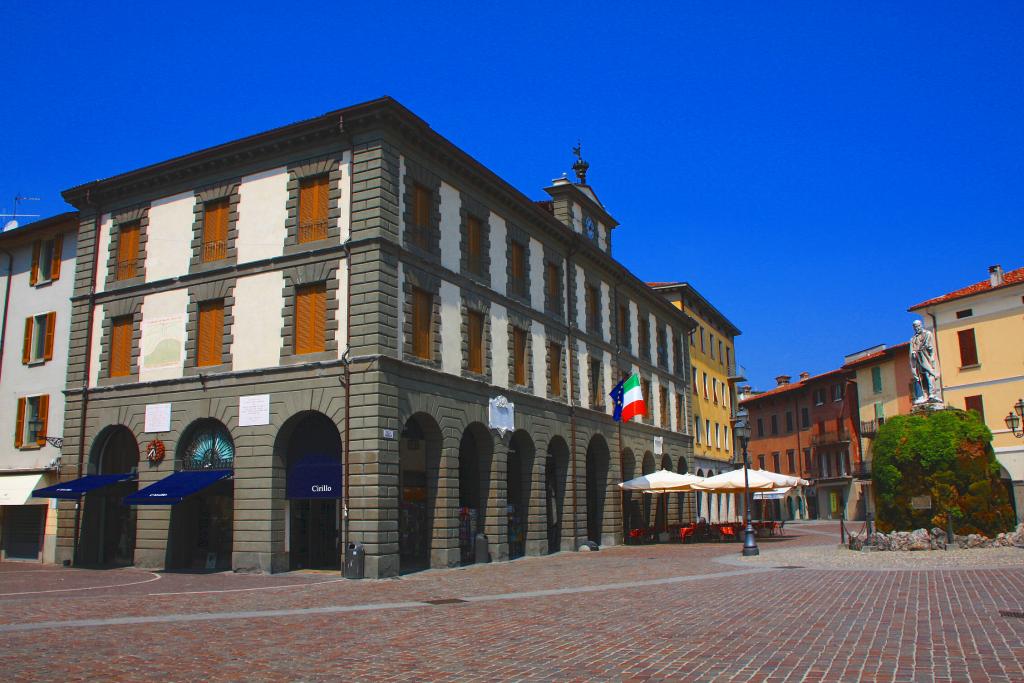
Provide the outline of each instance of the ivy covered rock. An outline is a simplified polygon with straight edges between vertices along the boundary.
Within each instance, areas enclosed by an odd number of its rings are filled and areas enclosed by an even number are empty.
[[[955,533],[961,535],[983,535],[994,539],[999,533],[1013,530],[1015,521],[1006,490],[999,478],[999,466],[991,446],[992,434],[976,414],[954,409],[947,409],[927,413],[889,418],[879,429],[873,447],[873,476],[877,505],[877,524],[880,531],[936,527],[946,529],[948,515],[952,516]],[[917,496],[931,496],[932,510],[914,510],[910,500]]]

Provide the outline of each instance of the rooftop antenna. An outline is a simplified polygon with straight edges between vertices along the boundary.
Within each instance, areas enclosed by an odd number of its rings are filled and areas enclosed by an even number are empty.
[[[41,198],[25,196],[19,194],[14,197],[14,213],[10,214],[0,214],[0,217],[7,218],[11,218],[11,220],[5,223],[3,227],[3,231],[12,230],[18,227],[18,217],[34,218],[39,217],[39,214],[19,214],[18,209],[19,203],[25,201],[40,201]]]

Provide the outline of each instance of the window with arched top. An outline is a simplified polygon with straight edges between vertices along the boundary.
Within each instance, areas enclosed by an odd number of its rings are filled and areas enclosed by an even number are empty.
[[[235,451],[232,438],[227,428],[216,419],[199,420],[191,426],[183,437],[179,451],[179,470],[232,469]]]

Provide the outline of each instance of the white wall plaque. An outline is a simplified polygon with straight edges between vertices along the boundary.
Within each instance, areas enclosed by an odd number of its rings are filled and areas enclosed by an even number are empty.
[[[654,455],[663,455],[663,443],[664,437],[654,437]]]
[[[239,396],[239,414],[238,423],[240,427],[269,425],[270,421],[270,408],[269,394],[263,394],[261,395]]]
[[[503,396],[499,396],[489,401],[489,427],[498,430],[501,437],[507,432],[514,431],[514,404],[508,402],[507,398]]]
[[[171,413],[171,403],[162,403],[160,404],[152,404],[146,405],[145,412],[145,419],[144,432],[151,433],[166,432],[170,431]]]

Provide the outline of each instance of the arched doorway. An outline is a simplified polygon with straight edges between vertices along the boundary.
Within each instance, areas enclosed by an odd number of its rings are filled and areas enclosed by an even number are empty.
[[[594,435],[589,442],[586,457],[586,476],[587,536],[590,541],[600,545],[602,540],[603,518],[608,484],[609,454],[607,443],[602,435]]]
[[[545,463],[545,485],[548,552],[552,554],[561,550],[564,500],[569,461],[569,450],[565,440],[560,437],[554,437],[549,441]]]
[[[655,495],[642,495],[643,525],[646,528],[651,528],[655,520],[654,503]],[[644,455],[642,461],[642,474],[647,475],[655,472],[656,468],[655,460],[653,454],[648,450]]]
[[[91,491],[84,496],[77,563],[88,565],[106,565],[123,566],[133,564],[136,533],[136,509],[122,504],[123,498],[139,489],[136,481],[128,480]],[[93,443],[89,458],[89,473],[101,475],[129,473],[138,468],[139,456],[139,447],[131,430],[124,425],[113,425],[102,430]]]
[[[418,413],[407,420],[402,431],[399,446],[399,535],[400,573],[407,573],[430,568],[433,530],[442,438],[440,430],[435,420],[427,414]]]
[[[622,518],[624,539],[628,540],[632,529],[636,528],[640,525],[641,513],[639,506],[639,501],[632,491],[622,491],[622,497],[623,513]],[[636,459],[631,449],[627,448],[622,451],[622,481],[628,481],[636,477]]]
[[[233,544],[233,481],[229,476],[186,498],[172,508],[169,531],[166,565],[168,569],[227,569],[231,567]],[[176,459],[176,468],[181,471],[194,470],[232,470],[234,466],[234,444],[229,430],[215,418],[200,419],[188,427],[179,442]]]
[[[286,536],[290,569],[336,569],[340,567],[340,503],[342,496],[342,446],[339,431],[333,421],[321,412],[309,411],[291,417],[280,430],[275,451],[282,454],[285,468],[287,511]]]
[[[532,475],[535,453],[535,449],[532,439],[527,432],[520,430],[514,433],[510,441],[507,464],[507,503],[509,558],[514,559],[525,555],[529,518],[529,512],[532,483]]]
[[[473,423],[467,427],[460,442],[459,459],[459,524],[460,560],[463,565],[476,563],[475,542],[476,535],[486,533],[490,484],[490,471],[493,452],[493,440],[488,429],[479,423]],[[491,543],[496,543],[497,538],[490,538]]]

